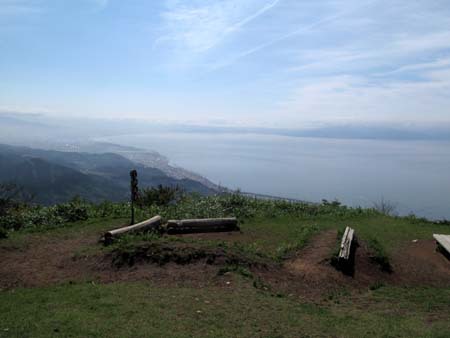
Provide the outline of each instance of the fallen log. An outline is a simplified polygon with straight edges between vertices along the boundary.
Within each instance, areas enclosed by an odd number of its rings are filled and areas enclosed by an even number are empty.
[[[434,234],[433,233],[433,238],[435,239],[438,246],[439,251],[441,251],[446,257],[450,259],[450,235]]]
[[[212,219],[196,219],[174,220],[169,220],[166,227],[167,234],[184,233],[191,233],[214,232],[235,231],[239,231],[238,223],[236,218],[216,218]]]
[[[352,245],[354,237],[354,229],[350,228],[351,227],[346,227],[344,234],[342,238],[339,255],[339,260],[343,260],[348,261],[350,257],[351,253]]]
[[[154,216],[154,217],[145,221],[136,224],[112,230],[105,233],[103,239],[105,244],[108,244],[112,242],[113,238],[116,238],[124,234],[129,233],[138,232],[148,230],[156,230],[160,228],[161,222],[161,216]]]

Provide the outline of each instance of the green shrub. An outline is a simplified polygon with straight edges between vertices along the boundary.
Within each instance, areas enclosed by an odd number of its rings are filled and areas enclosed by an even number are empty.
[[[20,216],[20,214],[14,213],[10,213],[8,214],[0,217],[0,228],[11,230],[17,230],[23,227],[23,220]]]
[[[60,217],[66,222],[73,222],[87,220],[89,217],[88,211],[89,207],[88,203],[77,198],[68,203],[56,205],[54,208],[54,212],[56,217]]]
[[[142,207],[154,205],[162,206],[166,206],[178,200],[182,197],[183,193],[182,189],[176,185],[175,187],[159,185],[156,187],[147,188],[141,191],[139,195],[138,204]]]
[[[0,228],[0,239],[4,239],[8,237],[8,232],[5,228],[1,227]]]

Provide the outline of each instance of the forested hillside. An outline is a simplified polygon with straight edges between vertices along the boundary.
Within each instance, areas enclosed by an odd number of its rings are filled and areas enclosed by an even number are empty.
[[[169,186],[179,186],[187,192],[196,192],[206,195],[213,193],[211,189],[194,180],[186,179],[179,180],[170,177],[159,169],[151,168],[133,162],[119,155],[111,153],[98,154],[52,151],[5,145],[0,145],[0,183],[14,183],[34,195],[34,201],[43,204],[52,204],[67,201],[76,195],[94,202],[105,200],[120,201],[128,199],[129,189],[129,171],[135,168],[138,172],[139,184],[141,188],[160,185]]]

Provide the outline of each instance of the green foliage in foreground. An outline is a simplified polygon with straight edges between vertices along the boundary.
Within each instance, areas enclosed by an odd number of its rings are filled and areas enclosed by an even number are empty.
[[[359,238],[372,243],[374,256],[382,266],[388,267],[390,251],[400,243],[422,238],[431,238],[432,233],[450,233],[450,228],[446,223],[438,224],[411,216],[407,217],[394,217],[385,215],[373,209],[351,208],[341,205],[337,202],[324,201],[320,204],[300,203],[254,199],[237,194],[222,195],[205,197],[194,195],[186,195],[178,199],[173,203],[163,203],[145,204],[136,209],[136,220],[144,220],[159,214],[165,219],[190,218],[223,217],[234,216],[238,217],[241,228],[246,234],[238,245],[249,254],[273,259],[279,261],[288,257],[293,252],[303,247],[311,237],[319,231],[327,229],[344,229],[346,225],[355,228]],[[69,227],[88,226],[97,229],[95,224],[106,223],[102,231],[111,230],[112,219],[121,220],[120,225],[125,225],[130,214],[130,204],[105,202],[100,204],[92,204],[80,199],[75,199],[70,202],[49,207],[35,206],[22,206],[13,208],[0,217],[0,238],[8,235],[7,230],[22,230],[16,233],[31,232],[44,232],[53,229],[65,229]],[[216,241],[212,245],[221,244]]]
[[[146,198],[142,199],[140,206],[136,211],[137,219],[144,219],[159,214],[165,219],[190,218],[225,217],[231,216],[238,217],[241,222],[247,219],[258,217],[273,218],[285,216],[296,217],[313,217],[317,216],[342,217],[349,217],[365,215],[380,215],[373,209],[351,208],[341,205],[337,202],[330,203],[325,200],[322,204],[300,203],[281,201],[262,200],[245,197],[239,194],[228,194],[204,197],[196,195],[186,195],[178,198],[171,203],[167,202],[167,193],[163,188],[161,191],[157,190],[147,191]],[[128,217],[130,213],[130,207],[128,203],[117,203],[105,202],[98,204],[90,203],[76,197],[70,202],[49,207],[33,206],[22,204],[4,211],[0,216],[0,228],[17,230],[23,228],[45,229],[62,226],[66,223],[102,217],[114,217],[121,218]]]
[[[324,297],[331,300],[318,305],[307,303],[288,297],[279,297],[248,287],[244,277],[234,279],[229,287],[208,287],[200,289],[184,287],[157,287],[142,283],[120,283],[105,285],[96,285],[91,283],[32,289],[22,289],[0,292],[0,337],[156,337],[364,337],[450,337],[450,289],[411,289],[384,287],[350,298],[339,295]]]

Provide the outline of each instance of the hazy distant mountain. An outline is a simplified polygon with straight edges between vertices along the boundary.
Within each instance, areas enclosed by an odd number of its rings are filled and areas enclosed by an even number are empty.
[[[173,179],[158,169],[146,167],[135,163],[119,155],[110,153],[98,154],[52,151],[5,145],[0,145],[0,182],[14,182],[35,195],[35,201],[44,204],[49,204],[66,201],[76,195],[94,201],[109,200],[118,201],[127,199],[129,194],[129,171],[135,168],[138,172],[139,186],[143,188],[160,184],[173,186],[178,185],[190,192],[197,192],[203,194],[212,194],[213,190],[196,181],[185,179]]]
[[[142,120],[124,119],[100,119],[52,117],[40,114],[28,114],[0,111],[0,142],[11,144],[29,144],[22,141],[56,142],[67,141],[75,143],[85,140],[111,135],[130,134],[137,134],[153,132],[211,133],[276,135],[297,137],[352,139],[389,140],[423,140],[446,141],[450,140],[450,127],[449,123],[429,125],[400,123],[377,123],[363,122],[329,124],[313,128],[308,128],[300,126],[289,128],[277,128],[244,126],[196,125],[169,123],[165,124]]]

